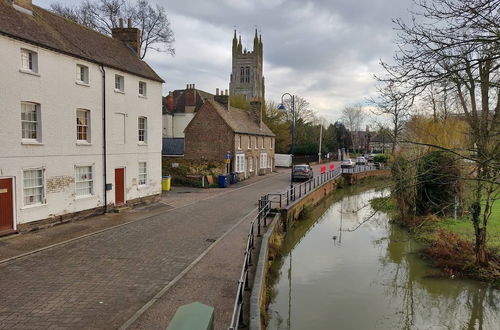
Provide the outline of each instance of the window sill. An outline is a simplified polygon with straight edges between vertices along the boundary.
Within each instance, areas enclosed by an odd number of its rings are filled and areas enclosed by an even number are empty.
[[[144,95],[139,94],[138,97],[143,99],[147,99],[147,97],[148,96]]]
[[[75,84],[78,85],[86,87],[90,87],[90,84],[82,81],[75,81]]]
[[[81,146],[92,146],[92,143],[85,141],[78,141],[77,140],[76,145]]]
[[[79,196],[75,196],[75,200],[84,200],[94,198],[97,196],[92,194],[90,195],[85,195]]]
[[[137,145],[140,146],[146,146],[149,144],[145,142],[138,142]]]
[[[35,140],[23,140],[22,139],[21,144],[26,145],[43,145],[43,143]]]
[[[138,185],[138,189],[142,189],[147,188],[150,186],[146,184],[147,185]]]
[[[23,69],[19,69],[19,72],[35,76],[40,77],[40,74],[37,72],[36,72],[29,70]]]
[[[114,89],[114,92],[120,94],[125,94],[125,92],[121,90],[117,89]]]
[[[23,210],[30,209],[40,207],[47,206],[47,203],[39,203],[35,204],[25,205],[20,209]]]

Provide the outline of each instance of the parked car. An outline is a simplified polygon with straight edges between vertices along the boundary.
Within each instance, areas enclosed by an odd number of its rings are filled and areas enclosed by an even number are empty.
[[[355,164],[351,159],[345,159],[341,164],[341,168],[354,168]]]
[[[299,164],[301,165],[296,165],[293,167],[292,178],[293,181],[300,180],[308,180],[313,178],[313,170],[311,166],[306,164]]]
[[[365,155],[366,160],[369,162],[373,162],[374,160],[375,155],[373,154],[367,154],[369,155]]]
[[[367,163],[367,161],[365,157],[361,156],[359,157],[357,157],[356,160],[356,165],[366,165]]]

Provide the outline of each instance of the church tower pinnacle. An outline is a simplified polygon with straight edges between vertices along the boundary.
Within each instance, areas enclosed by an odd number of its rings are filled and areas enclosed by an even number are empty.
[[[243,95],[248,101],[257,100],[264,102],[265,98],[265,92],[263,72],[263,46],[262,39],[256,28],[253,43],[253,51],[245,50],[242,49],[241,34],[236,42],[236,30],[233,37],[232,68],[232,72],[230,78],[230,96]]]

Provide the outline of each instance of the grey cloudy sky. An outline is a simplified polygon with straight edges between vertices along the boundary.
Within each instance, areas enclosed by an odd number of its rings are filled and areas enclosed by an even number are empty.
[[[193,83],[200,89],[214,93],[216,88],[228,88],[231,65],[231,45],[234,26],[242,36],[243,44],[252,49],[255,26],[261,32],[264,45],[264,73],[266,81],[266,98],[278,101],[284,92],[298,95],[308,100],[319,115],[330,121],[338,119],[344,105],[361,102],[374,93],[375,84],[372,74],[380,72],[379,59],[390,60],[394,50],[393,42],[394,34],[391,19],[399,17],[407,18],[411,0],[167,0],[149,0],[165,7],[175,35],[176,56],[172,57],[164,53],[149,53],[146,60],[166,81],[164,91],[184,88],[186,84]],[[57,0],[33,0],[35,4],[46,7]],[[60,0],[61,3],[74,4],[74,0]]]

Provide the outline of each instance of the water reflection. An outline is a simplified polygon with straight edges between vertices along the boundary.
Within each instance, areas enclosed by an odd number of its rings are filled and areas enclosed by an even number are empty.
[[[373,215],[373,211],[368,205],[369,200],[388,192],[371,189],[360,193],[355,189],[346,191],[345,197],[338,195],[315,210],[310,218],[299,223],[289,232],[283,247],[283,257],[271,265],[280,271],[280,276],[274,288],[276,296],[270,306],[271,319],[268,329],[489,329],[498,329],[500,297],[499,291],[476,282],[436,277],[436,270],[429,268],[418,255],[419,245],[408,237],[405,231],[389,223],[386,213]],[[370,221],[363,222],[371,216]]]

